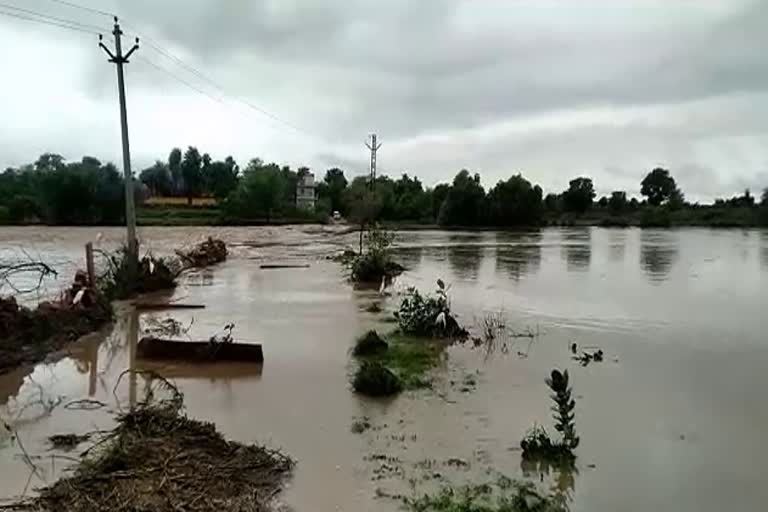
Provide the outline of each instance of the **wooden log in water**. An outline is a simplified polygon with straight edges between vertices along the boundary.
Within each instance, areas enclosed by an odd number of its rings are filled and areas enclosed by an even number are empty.
[[[219,343],[170,340],[151,337],[145,337],[140,340],[137,346],[137,357],[141,359],[154,360],[176,360],[188,362],[235,362],[262,363],[264,359],[261,344],[231,343]]]
[[[276,269],[303,269],[310,268],[310,264],[262,264],[259,268],[267,270]]]
[[[176,309],[205,309],[206,306],[202,304],[167,303],[149,303],[137,302],[133,304],[137,310],[144,311],[152,311]]]

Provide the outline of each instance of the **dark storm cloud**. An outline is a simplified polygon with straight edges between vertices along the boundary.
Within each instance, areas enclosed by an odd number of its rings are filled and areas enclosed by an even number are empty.
[[[768,173],[768,72],[763,53],[768,44],[768,2],[757,0],[674,2],[663,0],[389,0],[224,0],[75,0],[120,14],[126,32],[147,35],[225,87],[229,95],[243,98],[303,130],[298,131],[257,111],[221,98],[218,90],[155,50],[147,39],[127,70],[132,147],[139,167],[167,154],[170,146],[196,144],[215,154],[234,154],[241,162],[255,156],[318,169],[338,165],[355,174],[364,173],[368,162],[362,139],[376,130],[385,144],[379,159],[381,170],[393,174],[409,170],[428,184],[450,180],[462,166],[481,172],[486,186],[520,171],[549,190],[562,190],[575,174],[593,175],[600,193],[616,189],[637,190],[640,177],[656,164],[671,168],[689,196],[706,198],[738,191],[743,185],[758,189]],[[14,79],[5,81],[0,109],[17,119],[13,125],[0,126],[0,165],[18,165],[45,148],[76,156],[80,151],[119,161],[113,68],[98,51],[92,37],[1,17],[0,44],[13,50],[0,56],[0,63]],[[25,7],[109,28],[111,20],[43,0],[24,0]],[[167,71],[210,94],[209,98],[167,76]]]
[[[235,2],[192,2],[176,0],[160,2],[121,2],[118,7],[136,25],[166,37],[211,70],[225,68],[235,61],[242,67],[228,85],[244,94],[254,90],[270,94],[284,86],[284,81],[299,81],[306,90],[306,119],[316,118],[312,100],[321,105],[324,97],[334,97],[334,105],[347,105],[334,124],[323,125],[349,135],[371,125],[394,136],[403,137],[426,131],[471,126],[544,111],[579,108],[600,104],[639,105],[686,101],[738,92],[760,91],[768,89],[768,71],[761,52],[768,44],[768,2],[754,2],[715,22],[682,23],[641,31],[619,25],[610,30],[560,32],[529,27],[516,19],[514,10],[500,10],[498,15],[509,19],[485,29],[482,20],[472,18],[484,8],[493,14],[495,3],[447,1],[343,2],[289,1]],[[579,7],[543,2],[551,18],[579,16]],[[588,27],[591,22],[600,27],[598,15],[593,21],[573,21]],[[524,1],[521,10],[535,5]]]

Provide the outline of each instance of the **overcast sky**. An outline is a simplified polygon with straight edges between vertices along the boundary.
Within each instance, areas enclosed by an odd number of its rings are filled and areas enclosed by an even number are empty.
[[[380,170],[392,175],[411,172],[430,185],[451,179],[461,167],[480,172],[487,188],[519,171],[548,191],[562,191],[573,176],[591,175],[600,194],[619,188],[637,194],[642,176],[658,164],[670,169],[689,199],[705,201],[751,188],[757,193],[768,183],[768,0],[758,0],[258,0],[72,0],[77,3],[120,14],[129,36],[144,35],[221,85],[228,96],[144,43],[126,69],[133,166],[138,170],[167,155],[171,147],[193,145],[219,159],[231,153],[241,164],[255,156],[295,166],[306,164],[321,175],[327,167],[340,166],[351,176],[367,172],[366,135],[375,130],[383,144],[379,156]],[[0,115],[0,167],[17,166],[48,150],[78,160],[85,153],[120,164],[120,138],[115,70],[98,48],[96,36],[0,16]],[[0,0],[4,3],[103,28],[107,35],[112,22],[108,17],[71,8],[49,0]],[[278,117],[296,130],[237,102],[239,98]],[[202,95],[149,64],[153,63],[213,97]]]

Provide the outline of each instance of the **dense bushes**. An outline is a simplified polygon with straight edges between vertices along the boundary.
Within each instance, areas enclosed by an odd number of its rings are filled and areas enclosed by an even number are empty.
[[[390,247],[394,239],[393,233],[374,227],[365,234],[365,250],[350,260],[351,280],[358,283],[372,283],[377,284],[384,280],[389,280],[403,272],[404,268],[392,259]]]
[[[442,280],[437,280],[438,287],[434,295],[422,295],[416,288],[409,288],[401,302],[400,306],[395,315],[400,331],[407,335],[441,338],[464,338],[468,335],[467,330],[460,326],[451,311],[450,301],[448,296],[446,287]]]
[[[100,161],[91,157],[84,157],[81,162],[66,163],[60,155],[44,154],[34,163],[18,169],[10,169],[0,175],[0,205],[6,209],[8,223],[41,222],[56,225],[85,225],[89,224],[110,225],[124,222],[124,192],[123,181],[115,166],[111,164],[102,165]]]

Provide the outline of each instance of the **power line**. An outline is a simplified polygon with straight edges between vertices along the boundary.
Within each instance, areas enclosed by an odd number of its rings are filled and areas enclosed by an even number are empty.
[[[193,66],[187,63],[152,39],[138,32],[132,24],[123,23],[126,27],[131,28],[135,35],[139,36],[149,47],[194,75],[212,87],[216,89],[219,94],[233,102],[239,103],[254,111],[298,132],[315,137],[316,135],[291,123],[248,101],[228,94],[224,87]],[[174,76],[178,81],[180,79]]]
[[[49,1],[67,6],[89,12],[106,16],[110,17],[114,17],[114,14],[109,12],[77,4],[63,0],[49,0]]]
[[[93,30],[97,33],[103,32],[106,30],[101,27],[94,25],[86,24],[71,20],[48,15],[32,10],[22,8],[8,4],[0,3],[0,7],[2,7],[13,11],[17,11],[28,15],[50,21],[66,24],[88,30]]]
[[[2,15],[20,19],[48,25],[72,30],[90,34],[93,35],[97,35],[100,33],[93,30],[80,28],[70,25],[56,22],[52,21],[47,21],[43,19],[34,18],[29,16],[7,12],[0,10],[0,15]]]
[[[141,61],[166,75],[181,83],[191,89],[219,103],[223,103],[223,100],[212,95],[202,89],[195,86],[189,82],[181,78],[170,71],[155,63],[141,56],[136,56],[137,59]]]

